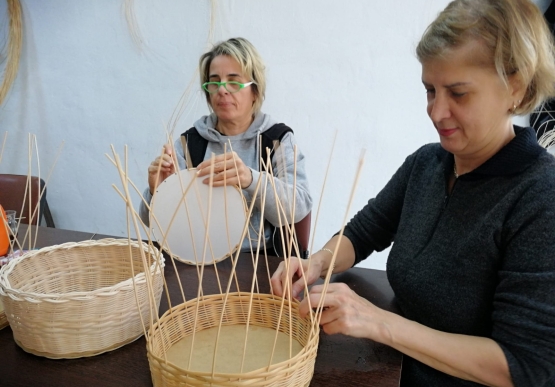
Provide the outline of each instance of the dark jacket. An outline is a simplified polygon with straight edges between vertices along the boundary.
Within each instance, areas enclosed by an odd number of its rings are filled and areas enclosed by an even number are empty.
[[[375,250],[381,251],[394,242],[387,263],[387,274],[404,317],[440,331],[491,338],[499,344],[506,356],[515,386],[555,386],[555,159],[537,144],[534,131],[530,128],[515,127],[516,137],[500,151],[477,169],[458,178],[451,193],[447,195],[447,181],[453,170],[453,156],[437,144],[426,145],[410,156],[375,199],[371,200],[347,225],[345,233],[355,247],[357,263]],[[472,386],[476,384],[446,375],[405,355],[403,365],[402,386]]]

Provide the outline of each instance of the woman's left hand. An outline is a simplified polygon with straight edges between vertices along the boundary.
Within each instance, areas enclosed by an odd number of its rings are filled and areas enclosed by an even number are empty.
[[[251,169],[243,163],[243,162],[235,152],[228,152],[228,153],[215,156],[213,161],[214,165],[213,186],[218,187],[226,185],[237,185],[241,188],[244,189],[250,186],[253,179]],[[204,161],[197,166],[197,173],[199,177],[208,176],[210,175],[212,159],[209,159]],[[203,184],[209,184],[210,180],[208,177],[203,180]]]
[[[385,323],[384,318],[386,312],[372,304],[367,300],[359,296],[345,284],[341,283],[329,283],[323,304],[324,308],[321,319],[320,324],[325,333],[330,334],[334,334],[339,333],[354,337],[363,338],[368,338],[380,342],[384,342],[380,333],[384,333]],[[300,305],[300,313],[301,317],[305,317],[309,311],[308,299],[310,299],[311,307],[316,308],[322,297],[322,293],[324,289],[324,285],[317,285],[312,287],[308,297],[303,300]]]

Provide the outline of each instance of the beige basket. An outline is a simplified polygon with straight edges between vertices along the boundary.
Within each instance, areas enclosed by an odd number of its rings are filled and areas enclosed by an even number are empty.
[[[143,325],[150,326],[151,317],[150,310],[158,310],[162,290],[164,260],[158,250],[145,244],[126,240],[105,239],[97,241],[89,241],[77,243],[67,243],[30,252],[12,261],[0,270],[0,296],[16,342],[25,351],[50,358],[73,358],[91,356],[116,349],[139,338],[143,333]],[[149,302],[147,282],[143,268],[141,250],[145,251],[145,258],[150,265],[149,277],[152,281],[153,297]],[[134,288],[134,282],[141,311],[140,315]]]
[[[0,299],[0,329],[2,329],[8,325],[9,325],[7,318],[3,309],[3,305]]]
[[[310,319],[301,320],[298,314],[298,302],[294,301],[291,305],[291,315],[287,300],[280,316],[282,299],[273,295],[241,293],[230,293],[224,307],[224,295],[212,295],[201,298],[199,302],[195,299],[176,306],[169,310],[149,329],[147,341],[147,351],[154,387],[195,386],[248,386],[252,387],[265,386],[308,386],[313,374],[319,336],[318,328],[312,330]],[[302,347],[299,353],[287,360],[249,372],[229,374],[206,372],[197,372],[181,368],[167,360],[167,353],[170,348],[182,339],[193,334],[197,315],[196,332],[218,326],[223,308],[224,314],[222,326],[239,325],[246,325],[251,296],[252,300],[251,316],[249,326],[254,326],[270,328],[292,336]]]

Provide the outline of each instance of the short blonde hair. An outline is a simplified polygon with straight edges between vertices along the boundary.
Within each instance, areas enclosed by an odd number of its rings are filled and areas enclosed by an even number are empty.
[[[513,113],[519,115],[528,114],[543,102],[555,95],[555,59],[552,35],[543,16],[537,7],[530,0],[454,0],[444,9],[425,31],[416,49],[417,57],[421,63],[429,59],[440,57],[449,49],[456,48],[473,39],[483,42],[488,51],[487,63],[494,66],[501,79],[507,84],[509,76],[518,73],[526,88],[524,98]]]
[[[255,96],[255,101],[253,105],[253,114],[257,114],[260,110],[265,97],[266,80],[265,75],[265,66],[260,55],[254,46],[246,39],[240,38],[232,38],[222,42],[217,43],[211,50],[202,55],[199,61],[199,68],[201,85],[209,81],[209,72],[211,63],[214,58],[221,55],[226,55],[234,59],[240,64],[243,74],[248,78],[255,83],[250,86]],[[205,97],[210,107],[210,94],[205,91]]]

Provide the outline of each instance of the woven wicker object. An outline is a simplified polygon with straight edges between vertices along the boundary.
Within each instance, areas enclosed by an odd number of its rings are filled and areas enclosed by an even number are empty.
[[[8,325],[9,325],[7,318],[3,309],[3,305],[0,299],[0,330]]]
[[[58,245],[31,252],[12,261],[0,270],[0,296],[16,342],[25,351],[50,358],[73,358],[91,356],[116,349],[141,337],[153,317],[150,313],[158,310],[163,282],[163,258],[154,247],[126,240],[105,239],[101,240]],[[143,261],[150,267],[147,279],[143,270]],[[141,315],[137,306],[137,299],[140,305]]]
[[[308,386],[312,378],[318,343],[318,328],[314,329],[309,319],[301,320],[298,314],[298,302],[290,304],[281,298],[265,294],[237,293],[228,293],[227,300],[224,294],[211,295],[192,300],[176,306],[166,313],[150,328],[147,340],[147,352],[154,386],[284,386]],[[223,310],[222,327],[240,325],[246,328],[249,305],[251,305],[249,328],[264,327],[281,332],[300,344],[302,349],[289,359],[254,370],[233,373],[203,372],[181,368],[172,363],[166,356],[172,346],[184,338],[192,336],[194,332],[198,332],[219,326]],[[232,349],[239,358],[242,354],[242,345]],[[225,363],[226,357],[219,355],[220,361]],[[200,341],[196,346],[204,345]]]

